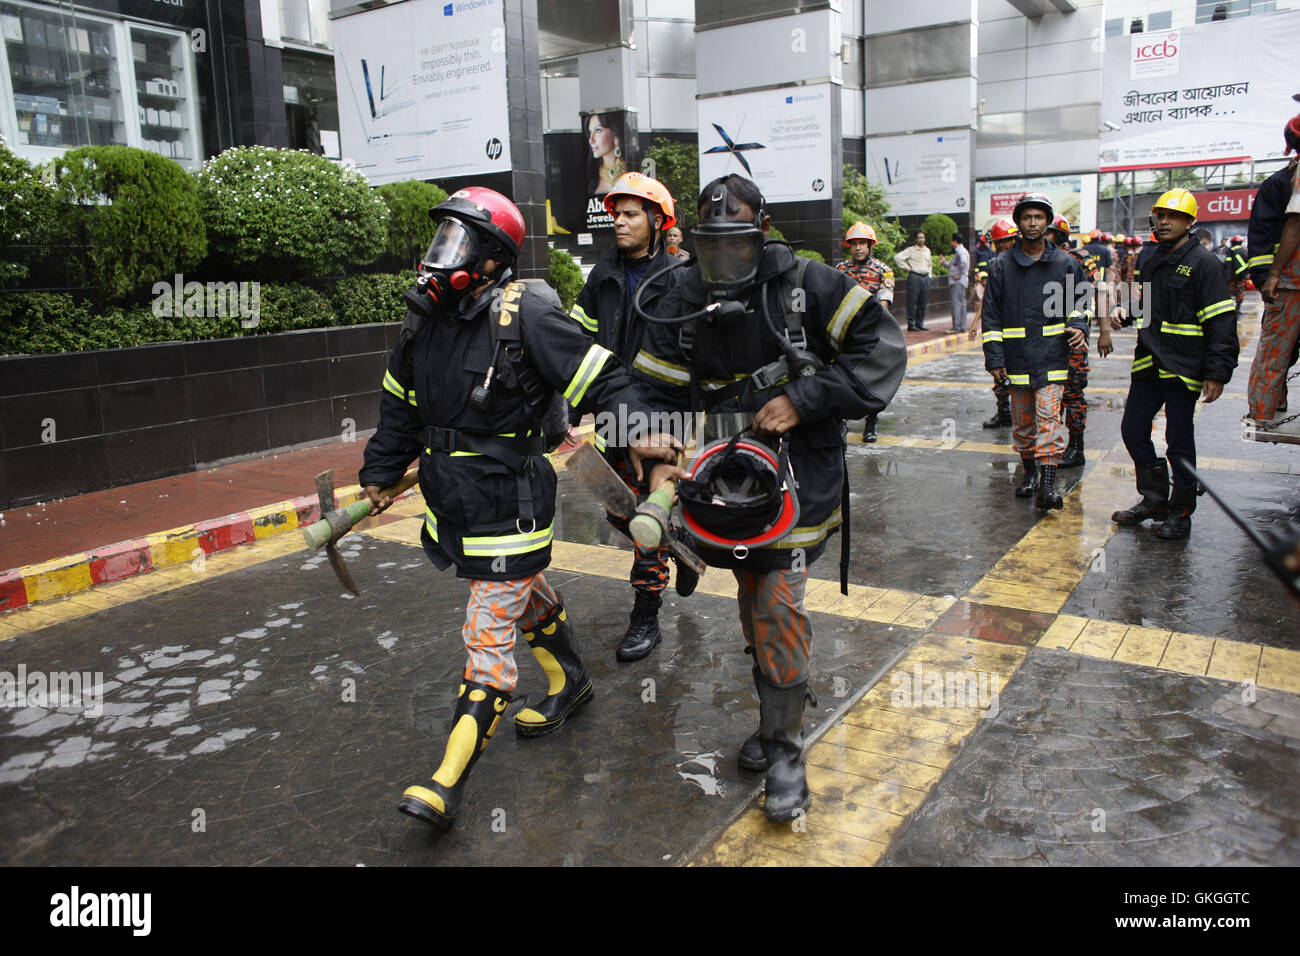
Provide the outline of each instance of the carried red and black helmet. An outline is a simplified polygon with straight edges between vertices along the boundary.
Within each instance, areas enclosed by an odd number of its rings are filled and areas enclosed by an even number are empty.
[[[677,489],[686,528],[703,547],[731,550],[736,557],[743,558],[749,549],[770,545],[785,537],[797,525],[800,510],[784,444],[778,454],[759,441],[738,436],[707,445],[691,465],[689,477],[678,482]]]
[[[526,235],[526,226],[522,215],[513,202],[499,192],[485,187],[472,186],[458,190],[437,206],[430,209],[429,214],[436,222],[451,216],[484,233],[495,247],[491,255],[512,264],[519,258]]]

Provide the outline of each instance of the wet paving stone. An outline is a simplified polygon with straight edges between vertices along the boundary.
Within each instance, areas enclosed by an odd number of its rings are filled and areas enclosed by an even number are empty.
[[[985,722],[886,856],[889,865],[1025,865],[1039,862],[1054,866],[1137,865],[1185,866],[1300,863],[1300,795],[1295,788],[1300,759],[1283,734],[1244,726],[1215,711],[1217,703],[1242,692],[1236,685],[1045,650],[1033,650],[1001,697],[998,717]],[[1131,699],[1145,704],[1143,717],[1118,715],[1108,689],[1126,685]]]
[[[346,554],[364,596],[345,599],[326,563],[300,554],[0,643],[0,670],[102,672],[106,687],[99,715],[32,708],[0,711],[0,855],[14,865],[92,865],[106,863],[280,865],[285,864],[672,865],[713,836],[752,799],[762,779],[738,770],[734,753],[757,725],[757,703],[733,599],[700,594],[684,600],[669,592],[661,619],[666,639],[651,658],[627,666],[612,660],[632,603],[627,583],[552,569],[547,578],[564,594],[598,698],[553,736],[517,740],[508,721],[526,696],[544,693],[544,676],[526,651],[517,658],[522,674],[514,705],[471,776],[458,826],[442,837],[394,810],[402,789],[426,779],[440,758],[464,661],[461,636],[467,583],[433,571],[416,548],[357,536]],[[921,635],[918,630],[815,613],[813,686],[820,706],[808,713],[808,729],[821,729]]]

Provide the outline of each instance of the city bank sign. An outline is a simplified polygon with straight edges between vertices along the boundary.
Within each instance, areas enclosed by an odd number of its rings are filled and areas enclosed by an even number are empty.
[[[1200,212],[1198,217],[1200,221],[1227,221],[1246,220],[1250,218],[1257,189],[1193,193]]]

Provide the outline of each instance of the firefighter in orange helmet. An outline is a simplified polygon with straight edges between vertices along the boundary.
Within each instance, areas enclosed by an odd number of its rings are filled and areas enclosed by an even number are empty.
[[[892,268],[884,262],[873,257],[872,253],[878,240],[874,229],[863,221],[856,221],[846,233],[845,244],[850,256],[836,265],[836,269],[845,273],[876,298],[887,311],[892,303],[894,292],[894,274]],[[863,441],[867,443],[877,442],[877,413],[868,413],[864,424]]]

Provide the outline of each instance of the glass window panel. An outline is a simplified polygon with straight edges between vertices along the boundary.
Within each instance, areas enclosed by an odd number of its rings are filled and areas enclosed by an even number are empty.
[[[693,24],[688,22],[648,21],[649,49],[649,66],[651,75],[693,76],[695,72],[695,37]]]
[[[877,37],[869,37],[864,40],[864,86],[875,87],[913,81],[971,74],[971,24],[954,24]]]
[[[114,24],[80,15],[71,18],[56,10],[0,3],[0,34],[4,39],[13,96],[12,106],[18,140],[15,145],[66,149],[86,145],[128,144],[119,71],[118,35]]]
[[[1122,36],[1124,32],[1124,23],[1123,18],[1114,18],[1105,20],[1105,36],[1112,37]]]
[[[1151,32],[1169,30],[1172,24],[1172,11],[1165,11],[1149,13],[1148,25],[1147,29]]]
[[[198,134],[198,119],[192,88],[192,78],[188,69],[188,37],[178,33],[132,26],[130,32],[138,118],[141,136],[141,147],[173,159],[188,167],[196,167],[203,159],[196,144],[202,140]]]
[[[985,114],[979,117],[977,144],[981,147],[1003,146],[1023,144],[1025,135],[1025,113],[1021,111],[1007,113],[993,114]]]

